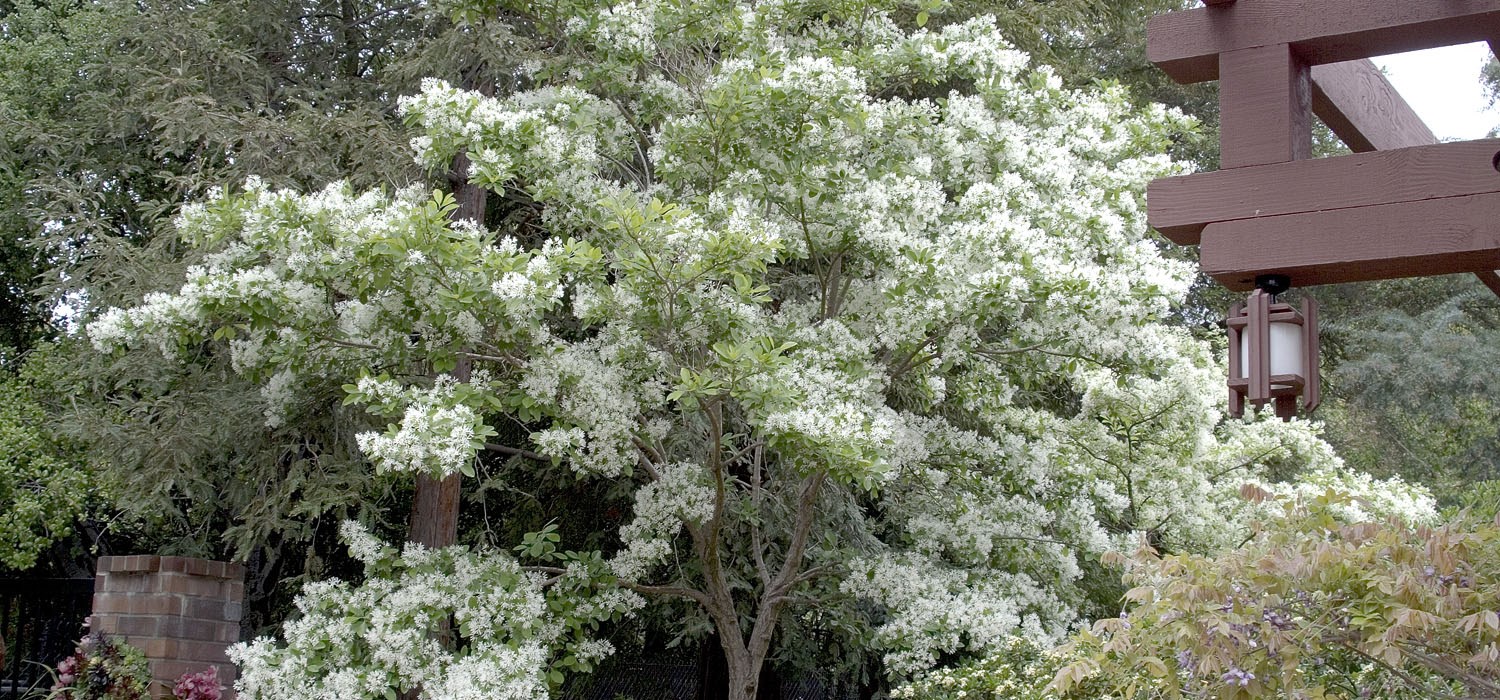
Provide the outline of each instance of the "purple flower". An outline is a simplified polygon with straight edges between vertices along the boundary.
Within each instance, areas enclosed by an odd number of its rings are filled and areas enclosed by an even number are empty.
[[[1176,653],[1176,659],[1178,666],[1186,671],[1190,675],[1194,675],[1196,668],[1196,659],[1190,650],[1182,650]]]
[[[1233,668],[1221,676],[1221,680],[1228,685],[1244,687],[1256,678],[1253,673],[1237,668]]]

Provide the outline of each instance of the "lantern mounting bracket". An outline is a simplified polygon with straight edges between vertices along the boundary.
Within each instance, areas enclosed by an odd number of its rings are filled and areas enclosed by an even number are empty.
[[[1255,287],[1269,294],[1274,298],[1288,291],[1291,287],[1291,281],[1289,276],[1284,274],[1262,274],[1255,277]]]

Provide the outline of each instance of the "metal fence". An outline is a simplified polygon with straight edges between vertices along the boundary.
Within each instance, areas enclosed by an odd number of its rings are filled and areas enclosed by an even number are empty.
[[[0,700],[15,700],[39,696],[49,690],[53,679],[49,669],[73,652],[76,641],[84,634],[82,624],[91,611],[93,578],[79,579],[0,579],[0,632],[6,643],[4,667],[0,669]]]
[[[704,693],[700,685],[702,681],[702,670],[696,661],[679,659],[610,658],[593,674],[576,674],[562,689],[562,700],[697,700],[703,697],[715,697],[717,693]],[[852,684],[831,682],[816,678],[796,678],[782,680],[779,700],[858,700],[858,691]]]

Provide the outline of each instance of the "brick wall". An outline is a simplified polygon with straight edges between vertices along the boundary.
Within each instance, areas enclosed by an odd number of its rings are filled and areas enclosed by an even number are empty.
[[[201,671],[210,665],[217,665],[220,681],[231,687],[237,669],[226,659],[225,648],[238,641],[244,593],[244,567],[238,564],[181,557],[139,555],[102,557],[98,561],[91,629],[122,637],[145,653],[154,679],[153,698],[171,697],[171,686],[183,673]]]

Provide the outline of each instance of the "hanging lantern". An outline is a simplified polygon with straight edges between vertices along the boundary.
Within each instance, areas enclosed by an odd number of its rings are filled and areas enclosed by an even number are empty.
[[[1316,301],[1304,296],[1300,310],[1288,304],[1276,302],[1276,296],[1290,287],[1288,278],[1278,275],[1268,275],[1257,279],[1257,288],[1245,303],[1232,306],[1227,321],[1229,339],[1229,411],[1235,418],[1243,415],[1245,401],[1261,406],[1274,401],[1276,415],[1287,421],[1297,414],[1297,396],[1303,397],[1303,411],[1311,413],[1319,405],[1319,338]]]

